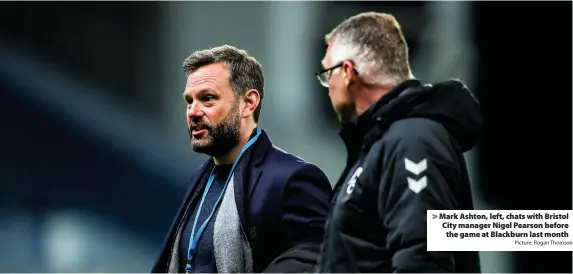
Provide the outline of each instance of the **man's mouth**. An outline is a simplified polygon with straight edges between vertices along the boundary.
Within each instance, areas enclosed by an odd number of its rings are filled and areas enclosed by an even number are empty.
[[[205,134],[208,130],[208,128],[204,126],[193,126],[192,129],[191,133],[194,138],[198,138]]]

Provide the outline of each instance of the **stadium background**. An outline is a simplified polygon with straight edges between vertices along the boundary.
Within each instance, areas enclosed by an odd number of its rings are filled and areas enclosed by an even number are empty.
[[[454,77],[464,80],[481,101],[487,126],[480,146],[467,154],[478,209],[571,209],[571,189],[568,152],[570,106],[571,2],[539,3],[461,2],[54,2],[2,2],[0,10],[0,272],[146,272],[150,270],[184,192],[186,180],[205,157],[190,152],[185,125],[182,93],[185,81],[181,66],[183,59],[194,50],[225,44],[246,49],[263,64],[266,78],[266,92],[260,125],[267,130],[275,144],[320,166],[334,183],[344,165],[345,151],[337,135],[338,127],[326,93],[314,77],[325,49],[322,36],[345,18],[363,11],[380,11],[394,14],[401,23],[411,49],[411,62],[415,76],[428,83]],[[484,272],[571,272],[571,252],[481,252]]]

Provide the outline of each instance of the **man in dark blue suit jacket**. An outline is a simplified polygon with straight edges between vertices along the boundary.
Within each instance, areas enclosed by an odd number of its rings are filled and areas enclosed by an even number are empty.
[[[263,95],[264,78],[261,65],[243,51],[230,46],[222,46],[194,53],[183,62],[187,80],[184,96],[187,103],[187,119],[191,142],[194,151],[212,156],[195,174],[182,205],[170,230],[158,260],[153,268],[153,273],[273,272],[310,272],[314,270],[319,247],[322,241],[332,190],[327,178],[319,168],[274,146],[265,132],[257,126]]]

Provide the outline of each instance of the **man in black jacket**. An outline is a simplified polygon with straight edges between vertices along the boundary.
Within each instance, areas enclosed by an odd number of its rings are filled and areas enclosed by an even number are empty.
[[[322,85],[328,88],[332,104],[343,126],[341,134],[348,151],[347,165],[335,188],[335,193],[317,268],[317,272],[480,272],[479,252],[427,252],[426,210],[470,210],[474,208],[468,173],[463,154],[475,145],[482,126],[482,119],[478,104],[465,85],[457,79],[425,86],[413,77],[408,60],[408,48],[398,23],[392,15],[371,12],[357,15],[346,20],[325,37],[328,47],[323,62],[324,70],[317,75]]]

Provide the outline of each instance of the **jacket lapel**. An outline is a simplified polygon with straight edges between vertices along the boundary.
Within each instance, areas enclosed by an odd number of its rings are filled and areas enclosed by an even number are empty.
[[[262,132],[257,141],[252,147],[248,153],[245,153],[247,157],[243,158],[238,164],[234,173],[234,191],[236,204],[240,222],[244,232],[248,235],[250,244],[252,241],[252,236],[249,227],[248,213],[250,198],[263,173],[261,165],[269,150],[273,146],[265,131]]]
[[[268,136],[264,130],[262,132],[260,139],[257,143],[257,145],[253,151],[252,162],[251,167],[249,170],[249,176],[250,180],[248,183],[248,191],[246,197],[250,197],[255,189],[263,172],[262,168],[262,164],[272,146],[271,140]]]

